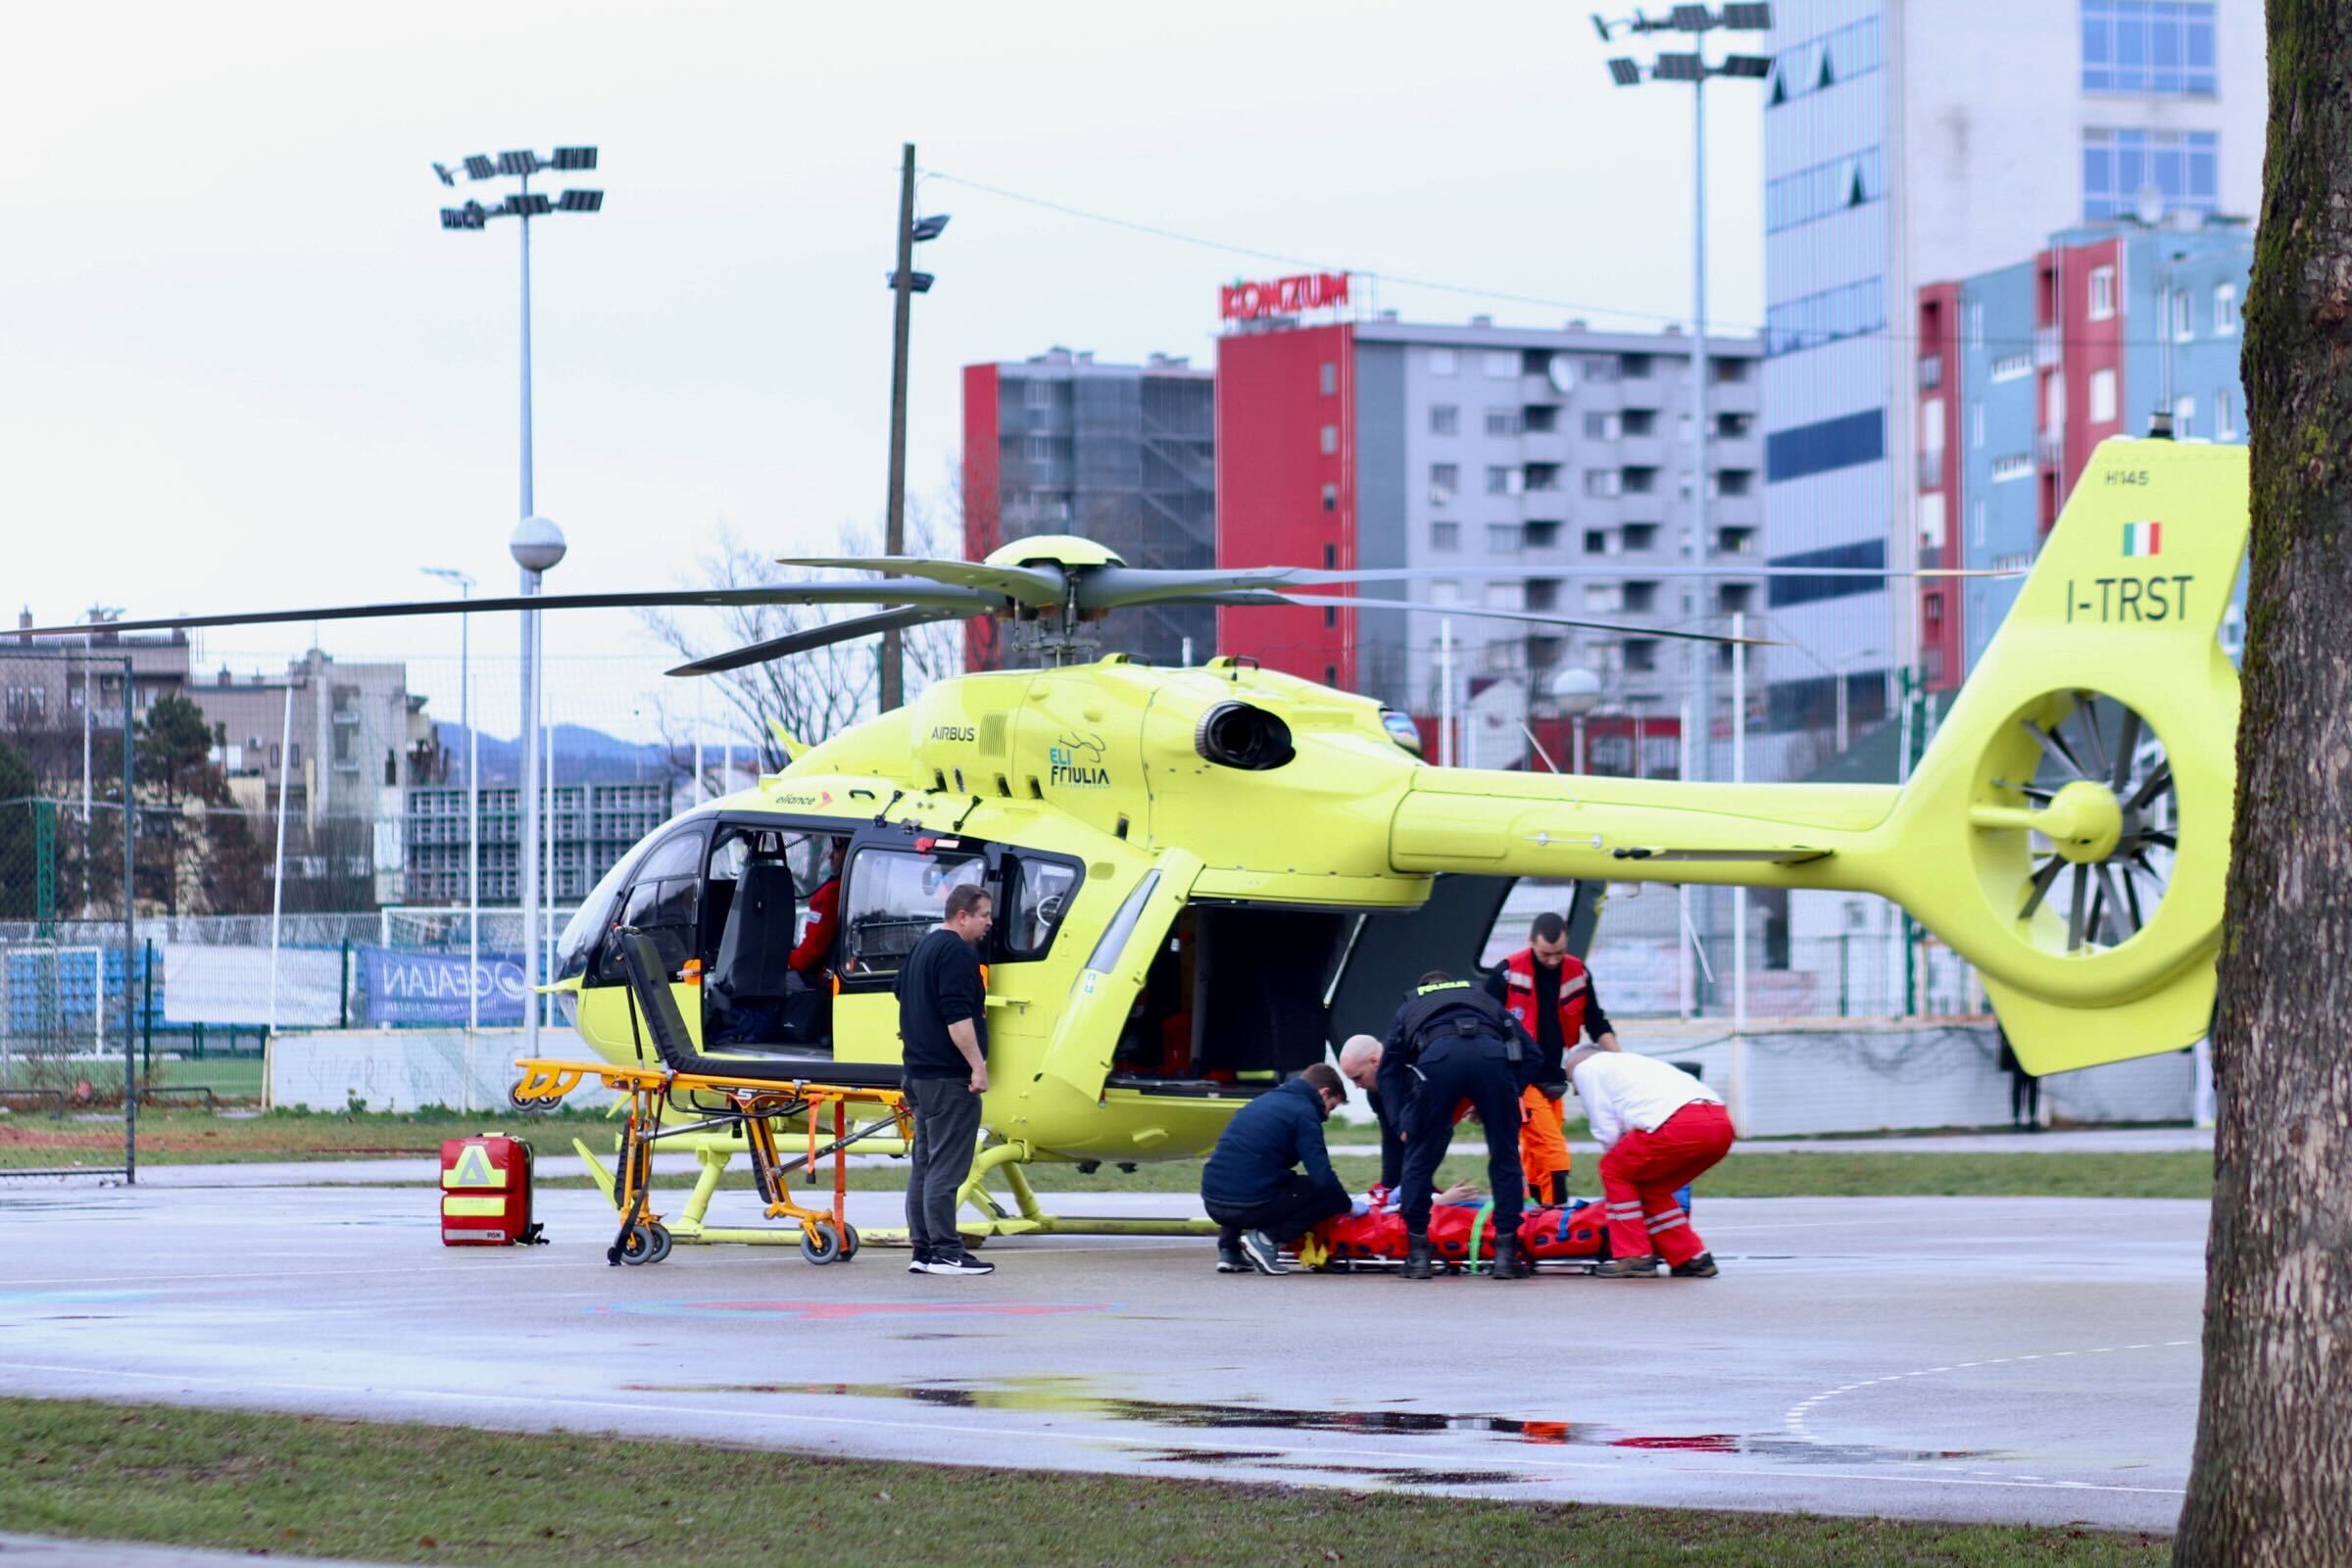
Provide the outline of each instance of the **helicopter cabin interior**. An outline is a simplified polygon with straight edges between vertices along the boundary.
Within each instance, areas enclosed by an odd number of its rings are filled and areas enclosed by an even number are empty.
[[[905,955],[937,923],[950,889],[976,882],[995,893],[998,916],[982,956],[991,967],[1045,959],[1087,872],[1082,861],[1062,855],[889,825],[785,820],[770,816],[683,822],[618,863],[591,895],[564,938],[563,970],[595,987],[627,984],[614,930],[632,926],[650,937],[672,983],[700,990],[700,1041],[706,1053],[821,1060],[831,1078],[895,1082],[897,1070],[860,1032],[896,1031],[890,993]],[[1395,1007],[1396,979],[1381,955],[1397,944],[1429,952],[1431,915],[1474,957],[1501,900],[1498,890],[1469,910],[1456,896],[1412,914],[1368,915],[1359,909],[1195,901],[1182,906],[1165,932],[1115,1048],[1107,1087],[1204,1098],[1255,1094],[1323,1056],[1342,1026],[1380,1026],[1342,1016]],[[835,1058],[835,1011],[861,1043]],[[1508,885],[1508,879],[1449,878],[1446,882]]]

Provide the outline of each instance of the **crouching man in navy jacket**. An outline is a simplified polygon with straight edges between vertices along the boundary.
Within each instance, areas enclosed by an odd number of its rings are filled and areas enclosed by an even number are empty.
[[[1202,1171],[1201,1195],[1208,1216],[1220,1225],[1218,1270],[1224,1272],[1284,1273],[1278,1254],[1282,1244],[1304,1234],[1324,1218],[1350,1210],[1352,1200],[1332,1170],[1325,1145],[1322,1124],[1345,1100],[1345,1086],[1336,1069],[1317,1062],[1241,1109],[1229,1123]]]

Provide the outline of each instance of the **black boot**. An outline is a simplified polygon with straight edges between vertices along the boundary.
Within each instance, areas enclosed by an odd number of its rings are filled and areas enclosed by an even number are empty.
[[[1408,1232],[1408,1249],[1402,1271],[1402,1277],[1409,1280],[1426,1280],[1432,1278],[1434,1250],[1426,1230]]]
[[[1520,1256],[1518,1237],[1514,1234],[1506,1233],[1495,1236],[1493,1263],[1494,1277],[1497,1279],[1517,1279],[1526,1277],[1528,1271]]]

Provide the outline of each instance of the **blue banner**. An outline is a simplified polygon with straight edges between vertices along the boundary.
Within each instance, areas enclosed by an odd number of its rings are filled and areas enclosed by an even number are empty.
[[[450,954],[363,946],[358,950],[369,1023],[463,1024],[467,1022],[469,992],[478,998],[478,1019],[484,1024],[520,1026],[527,988],[520,955],[484,954],[475,965],[465,953]]]

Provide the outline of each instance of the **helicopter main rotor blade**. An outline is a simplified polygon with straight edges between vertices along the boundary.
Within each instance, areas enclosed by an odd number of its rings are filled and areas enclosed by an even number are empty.
[[[1433,567],[1427,565],[1339,570],[1294,566],[1231,569],[1189,569],[1107,566],[1089,569],[1078,578],[1077,597],[1081,610],[1099,611],[1158,602],[1200,602],[1205,596],[1255,589],[1291,591],[1319,587],[1407,580],[1431,575]],[[1939,568],[1894,571],[1880,568],[1683,566],[1579,565],[1450,569],[1443,573],[1449,578],[1472,580],[1519,580],[1532,577],[1548,578],[1666,579],[1703,576],[1869,578],[1949,576],[2020,576],[2011,569]]]
[[[724,672],[772,661],[837,643],[944,620],[960,618],[969,612],[924,608],[900,609],[807,628],[775,638],[701,659],[665,671],[668,676],[695,676]]]
[[[1780,646],[1771,639],[1738,638],[1723,634],[1627,625],[1540,612],[1516,611],[1479,606],[1444,606],[1342,596],[1285,594],[1266,589],[1198,598],[1193,601],[1242,607],[1357,608],[1502,619],[1545,625],[1601,631],[1645,638],[1653,637],[1717,644],[1736,644],[1752,647]]]
[[[778,564],[800,568],[816,567],[881,572],[996,593],[1035,606],[1058,605],[1064,592],[1064,577],[1059,569],[903,557],[873,557],[869,558],[779,558]]]
[[[970,588],[905,580],[845,583],[783,583],[732,589],[703,589],[463,599],[167,617],[24,629],[19,636],[55,636],[257,624],[548,610],[722,607],[774,605],[867,604],[924,607],[963,614],[986,613],[997,608],[993,599]]]

